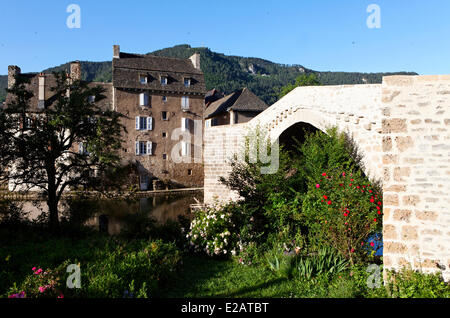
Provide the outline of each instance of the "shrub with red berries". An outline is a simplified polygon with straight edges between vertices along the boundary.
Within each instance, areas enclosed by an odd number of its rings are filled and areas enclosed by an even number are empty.
[[[364,176],[360,173],[351,173],[343,171],[327,171],[322,173],[319,180],[315,180],[308,190],[304,200],[302,209],[308,221],[311,231],[318,243],[331,245],[335,248],[353,264],[367,255],[368,250],[374,247],[373,242],[367,242],[370,237],[382,229],[382,194],[379,188],[375,186]]]

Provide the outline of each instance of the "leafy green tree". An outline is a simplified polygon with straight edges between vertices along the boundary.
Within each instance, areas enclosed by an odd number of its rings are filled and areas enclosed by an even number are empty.
[[[120,163],[117,151],[121,145],[121,135],[124,128],[120,122],[122,115],[114,111],[101,109],[97,103],[105,98],[101,86],[92,87],[82,81],[72,81],[62,72],[54,74],[57,84],[52,88],[54,104],[45,108],[36,110],[30,103],[33,93],[28,90],[29,80],[22,76],[17,77],[15,85],[8,91],[13,98],[5,109],[0,112],[0,166],[4,167],[0,172],[0,180],[14,186],[14,190],[25,191],[38,191],[46,201],[48,206],[48,221],[51,231],[55,232],[59,231],[59,220],[58,205],[64,192],[71,189],[94,189],[101,190],[101,180]],[[93,102],[91,96],[95,97]]]
[[[311,74],[303,74],[297,77],[294,84],[290,83],[280,89],[278,96],[280,99],[297,87],[304,86],[317,86],[322,85],[315,74],[313,73],[309,73]]]

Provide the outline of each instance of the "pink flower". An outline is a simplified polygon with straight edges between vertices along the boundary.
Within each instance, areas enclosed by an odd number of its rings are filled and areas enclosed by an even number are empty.
[[[353,247],[351,250],[351,253],[354,253],[355,251],[355,249]]]
[[[41,293],[45,292],[45,286],[41,286],[40,285],[39,290]]]
[[[370,246],[373,247],[374,247],[374,242],[370,242]]]
[[[33,266],[32,271],[36,271],[36,267],[34,267]]]
[[[60,295],[56,298],[64,298],[64,296],[61,292]]]
[[[316,184],[316,188],[320,188],[320,184]]]
[[[21,291],[21,292],[17,294],[13,294],[7,297],[10,298],[25,298],[26,295],[24,291]]]

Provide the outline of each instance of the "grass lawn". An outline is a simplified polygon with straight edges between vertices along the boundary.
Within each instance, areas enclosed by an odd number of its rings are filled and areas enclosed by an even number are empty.
[[[223,297],[239,298],[246,297],[250,298],[291,297],[358,297],[358,292],[354,284],[350,279],[338,278],[330,281],[323,279],[317,279],[309,281],[297,279],[289,279],[273,272],[263,265],[243,266],[231,260],[226,261],[210,259],[205,257],[187,256],[182,268],[165,288],[161,292],[158,297],[182,298]]]

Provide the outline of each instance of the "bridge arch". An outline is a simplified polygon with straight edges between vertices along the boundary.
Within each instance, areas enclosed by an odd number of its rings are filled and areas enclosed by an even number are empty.
[[[204,203],[236,200],[238,196],[219,182],[219,177],[228,175],[230,170],[229,159],[240,151],[248,132],[258,126],[266,128],[272,141],[292,126],[299,122],[305,122],[323,131],[334,125],[352,137],[361,152],[366,174],[371,178],[383,181],[383,217],[384,269],[398,269],[408,264],[414,269],[426,271],[442,271],[445,280],[450,280],[450,240],[448,204],[450,198],[450,167],[450,75],[432,76],[395,76],[383,77],[383,84],[303,87],[297,88],[246,124],[205,128],[204,135]]]

